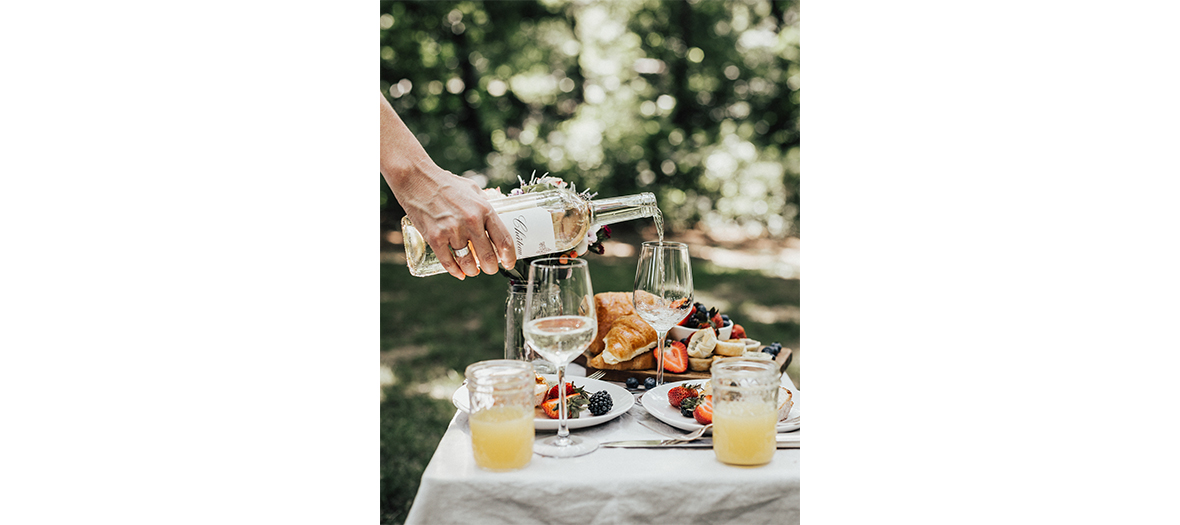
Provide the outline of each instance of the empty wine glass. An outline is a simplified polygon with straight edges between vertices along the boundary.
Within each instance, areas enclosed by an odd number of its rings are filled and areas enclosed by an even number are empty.
[[[534,453],[550,457],[573,457],[586,454],[598,449],[598,441],[587,437],[570,436],[567,424],[567,398],[564,387],[566,366],[587,349],[597,333],[596,311],[588,267],[585,259],[547,258],[530,263],[523,327],[524,337],[531,347],[542,357],[556,366],[559,398],[559,425],[557,435],[534,443]]]
[[[642,244],[634,285],[633,302],[636,313],[658,333],[656,385],[662,385],[664,368],[663,357],[666,335],[671,328],[686,317],[693,305],[693,281],[687,244],[665,241],[650,241]]]

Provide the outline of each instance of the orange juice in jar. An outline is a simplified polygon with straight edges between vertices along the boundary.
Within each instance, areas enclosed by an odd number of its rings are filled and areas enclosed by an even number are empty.
[[[718,460],[731,465],[754,466],[770,463],[776,449],[777,403],[778,383],[777,364],[771,361],[740,358],[729,358],[718,361],[712,368],[713,402],[713,449]]]
[[[528,464],[533,453],[533,443],[535,438],[534,419],[534,411],[531,407],[525,408],[517,406],[497,406],[473,414],[470,419],[472,443],[476,463],[483,468],[491,470],[512,470],[522,468]]]
[[[534,395],[535,374],[531,363],[515,360],[493,360],[476,363],[468,367],[466,373],[471,410],[469,417],[474,458],[479,467],[495,471],[513,470],[523,468],[530,462],[535,435],[534,420]]]

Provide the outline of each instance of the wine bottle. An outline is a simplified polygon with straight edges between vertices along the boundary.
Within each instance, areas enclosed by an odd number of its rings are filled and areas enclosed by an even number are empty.
[[[553,189],[545,191],[500,198],[490,201],[512,236],[518,258],[569,251],[578,245],[591,229],[628,220],[660,216],[654,194],[647,193],[588,201],[568,189]],[[446,272],[430,246],[408,218],[402,218],[402,231],[408,266],[412,275],[422,277]]]

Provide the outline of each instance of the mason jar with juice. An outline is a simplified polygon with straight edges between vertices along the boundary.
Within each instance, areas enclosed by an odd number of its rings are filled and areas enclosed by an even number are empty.
[[[720,360],[712,366],[713,414],[713,449],[718,460],[728,464],[746,466],[757,466],[770,462],[776,449],[776,430],[778,418],[777,399],[779,388],[779,377],[777,363],[767,360],[734,357]]]
[[[516,470],[525,467],[531,460],[535,436],[534,417],[534,396],[535,372],[531,363],[517,360],[492,360],[474,363],[465,369],[470,402],[469,422],[475,461],[480,468],[496,471]]]

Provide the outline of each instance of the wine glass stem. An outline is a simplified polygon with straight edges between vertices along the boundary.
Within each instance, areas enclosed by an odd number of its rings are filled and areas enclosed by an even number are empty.
[[[559,426],[555,445],[560,446],[564,446],[568,445],[568,440],[569,432],[567,424],[567,405],[566,390],[564,386],[564,382],[565,365],[561,365],[557,367],[557,385],[559,396]]]
[[[664,369],[664,353],[665,341],[668,331],[658,332],[657,357],[657,370],[656,385],[661,387],[664,383],[663,375]]]

